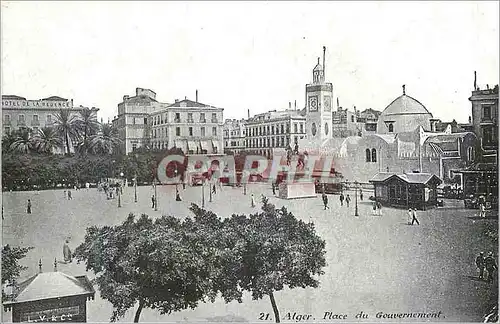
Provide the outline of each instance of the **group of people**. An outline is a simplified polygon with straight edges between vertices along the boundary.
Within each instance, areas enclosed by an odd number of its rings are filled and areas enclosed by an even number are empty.
[[[475,262],[477,267],[479,271],[479,279],[484,280],[488,281],[486,282],[491,282],[495,279],[495,275],[498,267],[495,259],[493,256],[493,252],[489,252],[487,256],[485,258],[483,252],[480,252],[480,253],[476,258]],[[487,275],[486,279],[485,277],[484,279],[484,273],[486,269]]]

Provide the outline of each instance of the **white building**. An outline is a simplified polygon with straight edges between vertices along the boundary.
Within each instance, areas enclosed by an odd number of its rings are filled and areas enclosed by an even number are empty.
[[[305,123],[306,119],[303,115],[303,110],[291,109],[291,104],[289,104],[289,109],[280,111],[275,110],[256,115],[248,120],[246,127],[246,140],[245,145],[247,150],[264,155],[271,156],[276,149],[284,150],[288,147],[294,148],[294,146],[299,140],[304,138],[306,131]]]
[[[180,100],[176,100],[172,105],[166,105],[150,114],[149,119],[151,143],[153,149],[169,149],[174,147],[181,148],[184,154],[223,154],[223,108],[219,108],[188,99]]]
[[[239,120],[233,119],[228,119],[224,121],[223,130],[224,152],[231,152],[235,154],[245,150],[246,136],[245,138],[246,130],[246,125],[247,121],[244,119]]]

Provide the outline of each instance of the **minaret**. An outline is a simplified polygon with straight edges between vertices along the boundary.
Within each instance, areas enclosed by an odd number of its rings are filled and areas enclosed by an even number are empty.
[[[306,135],[309,140],[321,142],[324,140],[332,137],[332,107],[333,85],[325,81],[326,47],[323,45],[323,65],[320,64],[320,58],[318,57],[317,63],[313,70],[313,83],[306,85],[306,125],[307,133]]]

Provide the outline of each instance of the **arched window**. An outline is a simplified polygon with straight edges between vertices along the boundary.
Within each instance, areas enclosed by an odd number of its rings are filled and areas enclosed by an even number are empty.
[[[377,162],[377,154],[376,149],[373,148],[371,152],[371,158],[372,162]]]
[[[392,123],[388,125],[389,132],[392,132],[390,133],[394,132],[394,127]]]
[[[328,135],[329,130],[328,123],[325,123],[325,135]]]
[[[312,123],[312,126],[311,131],[313,136],[317,135],[316,134],[317,129],[316,128],[316,124],[314,123]]]
[[[366,151],[366,162],[371,162],[371,154],[370,149],[367,148]]]

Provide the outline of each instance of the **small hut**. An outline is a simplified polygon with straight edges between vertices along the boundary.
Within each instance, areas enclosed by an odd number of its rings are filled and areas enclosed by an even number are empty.
[[[437,188],[443,181],[436,176],[428,173],[412,173],[398,174],[387,172],[380,172],[373,177],[370,181],[374,186],[375,200],[380,202],[381,204],[390,206],[407,207],[422,209],[429,207],[433,207],[437,205]]]

